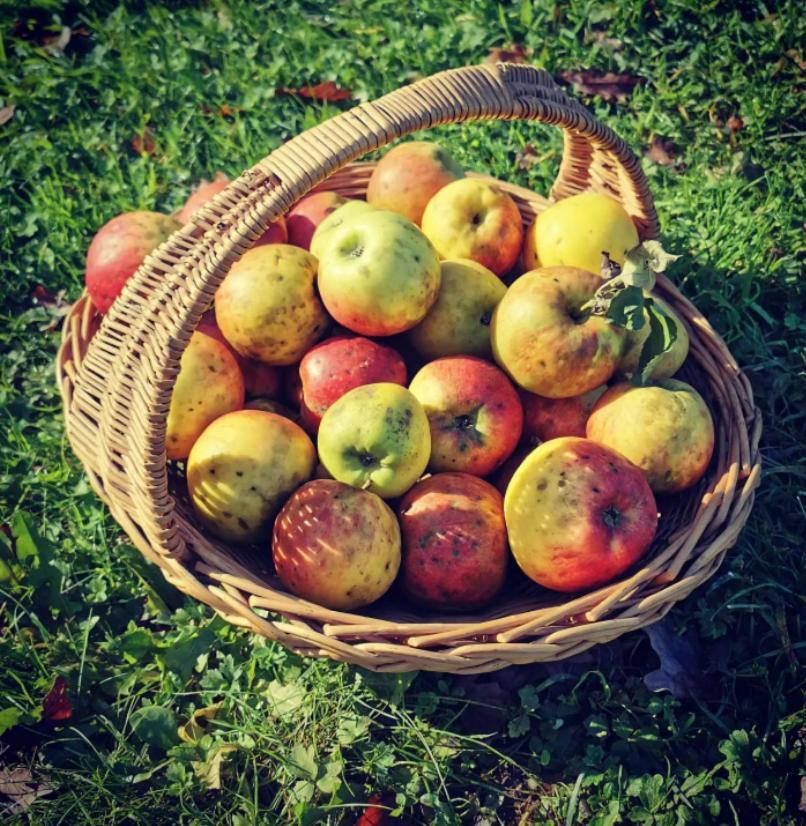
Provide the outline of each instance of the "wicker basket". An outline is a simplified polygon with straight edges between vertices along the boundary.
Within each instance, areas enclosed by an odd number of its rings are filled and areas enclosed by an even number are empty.
[[[377,671],[432,670],[467,674],[495,670],[512,664],[561,659],[653,622],[715,572],[748,517],[760,472],[758,444],[762,425],[748,381],[709,322],[663,277],[657,288],[688,325],[692,348],[682,375],[703,393],[714,415],[718,443],[710,469],[697,487],[659,504],[662,516],[654,546],[640,567],[618,581],[577,597],[548,593],[514,571],[502,596],[491,609],[468,616],[425,615],[397,598],[393,592],[361,614],[329,610],[286,593],[272,572],[270,552],[228,546],[199,531],[178,471],[167,467],[164,447],[167,412],[179,360],[191,334],[229,268],[273,220],[313,188],[335,190],[352,197],[364,195],[373,164],[350,164],[354,159],[401,136],[434,125],[480,119],[523,119],[555,124],[564,130],[564,157],[550,197],[553,201],[587,189],[604,192],[620,200],[635,221],[642,239],[658,235],[657,216],[639,163],[623,141],[558,88],[548,74],[532,67],[501,64],[446,71],[345,112],[291,140],[241,176],[148,258],[101,323],[85,295],[73,308],[65,324],[57,368],[65,409],[68,437],[93,486],[137,547],[178,589],[211,606],[227,620],[305,654],[352,662]],[[527,223],[549,202],[523,188],[501,184],[515,199]]]

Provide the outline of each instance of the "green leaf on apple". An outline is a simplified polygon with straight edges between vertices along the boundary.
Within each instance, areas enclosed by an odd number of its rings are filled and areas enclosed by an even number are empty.
[[[637,369],[632,379],[632,384],[640,386],[645,385],[648,381],[653,366],[662,355],[672,348],[677,338],[678,331],[676,322],[661,309],[651,298],[646,298],[646,307],[649,319],[650,331],[642,349]]]
[[[645,290],[652,290],[655,284],[656,274],[664,272],[670,263],[680,258],[680,256],[667,253],[659,242],[655,240],[648,240],[625,253],[625,258],[619,278],[626,286],[635,286]]]
[[[627,286],[616,294],[610,301],[607,312],[608,318],[616,325],[631,331],[637,331],[643,327],[646,319],[644,309],[646,300],[642,289],[636,286]]]

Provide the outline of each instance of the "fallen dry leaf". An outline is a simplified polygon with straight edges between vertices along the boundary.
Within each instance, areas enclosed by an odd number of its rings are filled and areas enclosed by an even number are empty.
[[[631,94],[634,88],[645,80],[643,77],[626,74],[616,74],[612,72],[608,72],[602,75],[592,70],[583,70],[579,71],[563,71],[556,77],[560,82],[572,85],[576,91],[589,96],[597,96],[608,102],[623,101]]]
[[[677,148],[672,141],[663,138],[656,135],[654,136],[648,149],[645,154],[649,159],[658,164],[664,166],[672,166],[677,165]]]
[[[518,63],[527,63],[533,52],[531,48],[516,44],[512,44],[504,48],[497,47],[491,48],[484,62],[488,64],[494,64],[499,62]]]
[[[795,63],[798,68],[801,72],[806,72],[806,62],[803,57],[802,52],[798,49],[793,48],[786,51],[786,56]]]
[[[10,121],[14,114],[16,109],[15,105],[12,104],[7,106],[0,108],[0,126],[1,126]]]
[[[42,46],[51,54],[58,55],[63,54],[72,37],[72,32],[69,27],[63,26],[58,34],[47,36],[42,38]]]
[[[156,150],[156,145],[152,131],[148,125],[139,133],[135,134],[131,141],[132,147],[136,153],[143,155],[152,155]]]
[[[43,719],[55,722],[64,721],[72,717],[73,707],[67,695],[67,684],[64,677],[57,676],[50,690],[45,696],[42,701],[43,711]]]
[[[11,805],[3,808],[5,814],[16,814],[24,812],[34,803],[36,799],[52,792],[54,788],[46,777],[35,780],[29,769],[21,766],[12,768],[0,765],[0,794],[4,795],[11,800]]]
[[[516,153],[516,165],[519,170],[527,170],[549,158],[554,155],[554,150],[549,150],[540,154],[533,144],[526,144],[523,148]]]
[[[333,81],[327,80],[313,86],[305,86],[296,88],[288,87],[278,87],[277,92],[284,94],[295,95],[301,97],[322,102],[332,102],[348,100],[352,99],[352,92],[341,88]]]
[[[744,122],[741,117],[735,115],[731,115],[728,119],[727,124],[728,128],[733,132],[741,130],[744,126]]]
[[[51,316],[51,321],[41,328],[44,332],[51,332],[59,326],[61,319],[69,313],[70,309],[70,305],[65,299],[65,291],[61,290],[55,293],[40,284],[35,287],[32,294],[34,302],[46,309]]]
[[[592,33],[592,37],[593,41],[604,48],[614,51],[620,51],[623,47],[623,41],[617,38],[609,37],[605,31],[601,30],[594,30]]]

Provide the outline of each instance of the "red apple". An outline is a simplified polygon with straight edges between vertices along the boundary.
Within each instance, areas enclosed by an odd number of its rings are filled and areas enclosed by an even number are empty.
[[[188,223],[199,209],[204,206],[228,186],[232,182],[223,172],[217,172],[213,180],[209,181],[202,179],[199,184],[190,195],[184,205],[175,215],[182,226]],[[285,243],[288,239],[288,235],[285,221],[282,216],[271,224],[259,239],[255,242],[254,246],[270,243]]]
[[[655,534],[658,518],[657,507],[650,487],[642,471],[618,452],[587,439],[564,437],[545,442],[529,454],[513,475],[505,493],[504,508],[510,547],[517,562],[527,576],[544,587],[563,592],[573,592],[602,585],[625,571],[647,551]]]
[[[523,422],[523,411],[516,390],[503,372],[488,362],[470,356],[454,356],[436,360],[425,365],[412,380],[410,390],[422,405],[428,417],[431,431],[432,445],[429,467],[433,471],[461,471],[481,476],[491,473],[512,453],[521,437]]]
[[[522,390],[521,395],[524,413],[524,432],[529,436],[545,441],[564,436],[584,437],[586,422],[590,411],[586,406],[582,396],[576,396],[560,399],[551,399]]]
[[[401,499],[398,512],[403,542],[403,555],[401,569],[403,590],[410,598],[431,608],[469,610],[486,605],[499,592],[505,577],[508,559],[502,497],[492,485],[474,476],[462,473],[440,473],[419,482]]]
[[[215,320],[215,312],[211,309],[202,317],[197,329],[225,344],[236,359],[243,375],[246,398],[272,398],[278,395],[280,388],[280,376],[277,368],[259,361],[241,356],[229,343],[223,335]]]
[[[398,212],[414,223],[420,225],[425,208],[432,197],[447,184],[464,177],[464,171],[446,150],[438,144],[425,141],[415,141],[401,144],[388,151],[374,168],[367,189],[367,202],[376,208]]]
[[[402,357],[393,349],[362,337],[339,336],[328,339],[309,350],[301,361],[299,371],[302,387],[302,398],[301,405],[303,421],[316,428],[327,409],[347,392],[355,387],[380,382],[391,382],[405,386],[407,381],[407,370]]]
[[[323,191],[308,195],[295,204],[286,217],[286,222],[288,233],[288,242],[309,251],[312,236],[320,223],[339,207],[347,202],[346,198],[333,191]]]
[[[401,544],[399,527],[393,512],[383,500],[372,492],[358,489],[334,480],[318,479],[301,486],[287,501],[274,523],[272,551],[276,571],[283,584],[292,593],[330,608],[345,610],[359,608],[375,601],[390,587],[399,569]]]
[[[173,217],[156,212],[136,211],[119,215],[106,223],[93,238],[87,253],[86,261],[85,284],[93,304],[99,312],[106,313],[123,288],[127,280],[136,271],[151,252],[170,237],[172,233],[181,228],[181,224]]]

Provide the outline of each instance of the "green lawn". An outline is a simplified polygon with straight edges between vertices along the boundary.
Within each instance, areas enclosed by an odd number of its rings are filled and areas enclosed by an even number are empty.
[[[0,422],[0,817],[11,824],[352,823],[376,792],[402,823],[784,824],[798,821],[806,723],[802,708],[804,477],[804,226],[804,18],[800,4],[792,2],[608,2],[377,0],[112,4],[51,0],[30,11],[13,2],[0,5],[0,265]],[[305,660],[231,627],[171,588],[140,557],[94,496],[66,442],[53,370],[62,300],[75,300],[82,288],[84,252],[95,230],[113,214],[137,208],[171,211],[182,203],[194,181],[220,169],[234,176],[289,137],[352,103],[320,104],[274,91],[332,79],[363,101],[439,69],[483,61],[492,47],[529,48],[529,60],[551,71],[593,68],[646,78],[619,102],[585,97],[586,103],[642,154],[657,137],[672,143],[668,156],[643,159],[659,207],[665,248],[684,254],[671,275],[711,319],[751,378],[765,420],[763,481],[750,522],[717,576],[673,611],[653,640],[660,649],[678,643],[680,667],[667,655],[664,678],[679,694],[649,692],[643,678],[659,666],[648,635],[639,632],[558,665],[523,667],[473,679],[423,674],[385,679],[331,662]],[[546,192],[559,159],[560,135],[525,123],[452,126],[434,132],[464,164]],[[65,679],[72,715],[43,714],[42,700],[58,676]],[[10,777],[48,793],[8,814]],[[194,711],[216,705],[216,720],[184,728]],[[518,152],[533,143],[540,162],[522,170]],[[68,44],[56,42],[63,25],[73,30]]]

